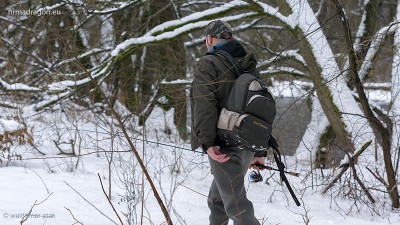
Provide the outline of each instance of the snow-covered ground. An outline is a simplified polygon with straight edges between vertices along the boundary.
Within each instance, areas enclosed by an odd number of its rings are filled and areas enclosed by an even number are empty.
[[[8,154],[0,153],[2,163],[0,167],[0,225],[10,225],[19,224],[23,217],[30,214],[23,224],[45,224],[49,225],[80,224],[93,224],[98,225],[121,224],[112,207],[103,192],[99,177],[103,183],[105,192],[109,194],[109,184],[111,184],[111,201],[124,225],[130,210],[132,220],[139,224],[165,224],[165,219],[154,197],[149,184],[143,177],[139,166],[132,153],[126,151],[130,149],[116,126],[104,125],[117,122],[105,117],[101,120],[92,113],[76,106],[70,111],[71,104],[66,103],[55,111],[35,115],[26,108],[23,116],[28,128],[33,133],[35,148],[30,145],[12,146],[10,152],[13,156],[11,160],[4,159]],[[146,152],[144,161],[163,200],[171,214],[174,224],[204,225],[208,223],[208,208],[206,202],[206,197],[212,178],[210,173],[206,156],[189,151],[190,145],[180,141],[173,125],[173,111],[164,112],[156,107],[146,124],[145,135],[147,141],[143,142],[143,127],[136,126],[136,121],[127,122],[131,138],[140,154]],[[298,166],[292,158],[286,158],[288,170],[299,170],[301,177],[287,177],[303,205],[297,208],[285,186],[280,184],[278,174],[270,171],[262,171],[262,175],[269,183],[246,183],[249,197],[255,206],[256,214],[262,224],[281,225],[305,224],[320,225],[324,224],[356,225],[360,224],[371,225],[400,224],[400,212],[390,211],[390,204],[379,206],[380,217],[372,213],[367,206],[359,205],[350,200],[321,194],[321,183],[311,183],[310,168]],[[5,119],[15,113],[3,110],[0,119],[0,133],[20,129],[22,125]],[[60,154],[60,150],[69,153],[73,150],[72,145],[77,154],[80,150],[81,157],[72,157],[66,154]],[[15,158],[18,154],[22,155],[22,160]],[[165,130],[171,130],[172,134],[167,135]],[[111,155],[110,150],[119,151]],[[280,90],[281,95],[285,95],[284,90]],[[276,164],[269,162],[272,167]]]

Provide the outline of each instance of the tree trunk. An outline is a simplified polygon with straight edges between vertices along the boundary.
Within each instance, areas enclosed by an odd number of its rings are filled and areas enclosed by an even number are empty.
[[[308,66],[309,73],[322,108],[329,122],[332,127],[339,142],[343,146],[346,151],[352,153],[355,149],[351,139],[351,135],[347,132],[346,127],[342,119],[341,114],[333,99],[331,91],[329,87],[325,84],[326,80],[321,76],[322,69],[316,60],[314,55],[308,42],[304,41],[304,43],[300,44],[299,48],[305,61]],[[298,37],[299,39],[305,35],[301,32],[298,32]]]
[[[378,140],[380,139],[383,153],[385,168],[387,176],[388,182],[387,190],[391,199],[393,208],[400,208],[399,195],[396,179],[396,175],[394,171],[391,155],[391,138],[389,130],[375,117],[369,104],[361,81],[358,74],[357,57],[353,47],[353,44],[351,36],[351,31],[348,22],[347,18],[338,0],[335,0],[338,13],[341,15],[343,26],[344,31],[346,35],[346,43],[349,50],[348,54],[349,56],[350,71],[356,88],[360,103],[362,107],[364,114],[373,128],[375,129],[380,136]]]
[[[184,47],[183,40],[180,38],[175,38],[174,40],[156,44],[146,47],[143,64],[143,72],[140,77],[141,84],[142,106],[149,106],[149,101],[157,101],[157,99],[153,99],[149,96],[154,96],[156,92],[155,88],[159,88],[161,92],[156,94],[158,96],[164,96],[168,99],[168,103],[162,105],[166,111],[171,108],[174,108],[174,122],[182,139],[187,139],[186,118],[186,93],[184,85],[175,85],[172,87],[159,86],[154,87],[155,84],[159,84],[163,80],[169,81],[179,79],[186,79],[186,51]],[[169,2],[165,0],[153,0],[147,13],[149,17],[148,22],[149,28],[154,27],[166,21],[176,19],[177,16],[172,5],[168,6]],[[142,118],[143,123],[147,118]]]

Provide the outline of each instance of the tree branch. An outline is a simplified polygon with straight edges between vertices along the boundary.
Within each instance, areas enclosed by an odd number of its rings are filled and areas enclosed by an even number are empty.
[[[342,176],[347,170],[350,166],[356,164],[359,156],[369,147],[372,142],[373,141],[369,141],[362,146],[359,151],[358,151],[351,157],[348,158],[349,162],[341,165],[340,167],[342,168],[339,174],[323,189],[322,193],[326,194],[326,193],[330,188],[334,186],[334,185]]]
[[[69,187],[76,193],[84,200],[90,205],[94,208],[101,214],[109,220],[114,224],[119,225],[114,221],[101,211],[94,205],[90,202],[82,195],[70,185],[65,181],[63,182]]]
[[[108,201],[111,206],[112,207],[114,212],[118,218],[121,224],[122,225],[123,225],[123,223],[120,217],[111,201],[111,200],[107,195],[102,182],[101,179],[100,175],[98,172],[98,176],[102,189],[102,190]]]

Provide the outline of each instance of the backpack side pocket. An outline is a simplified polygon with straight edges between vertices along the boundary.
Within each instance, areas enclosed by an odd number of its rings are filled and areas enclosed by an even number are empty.
[[[271,124],[274,120],[276,113],[275,103],[273,99],[262,95],[257,94],[252,96],[251,96],[246,106],[244,111],[248,114],[254,115],[255,116]]]
[[[225,108],[223,108],[220,114],[219,119],[217,124],[217,128],[232,131],[233,129],[233,128],[237,122],[237,121],[239,118],[240,114],[236,112],[228,110]]]
[[[268,145],[268,139],[271,134],[272,127],[272,123],[267,122],[254,116],[247,114],[245,114],[240,116],[237,122],[234,127],[233,131],[234,135],[235,135],[256,146],[267,147]]]

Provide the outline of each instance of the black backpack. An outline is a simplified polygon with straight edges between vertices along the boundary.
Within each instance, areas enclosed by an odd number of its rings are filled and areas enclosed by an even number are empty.
[[[223,51],[218,51],[213,54],[219,57],[228,60],[235,72],[238,76],[228,98],[226,105],[222,110],[219,117],[217,128],[217,134],[219,141],[225,142],[225,146],[234,146],[240,149],[253,151],[258,156],[266,156],[266,151],[270,146],[273,150],[274,158],[279,170],[281,178],[285,183],[297,206],[301,205],[289,183],[285,175],[285,166],[281,159],[280,153],[278,149],[278,143],[271,134],[272,129],[272,125],[276,115],[276,109],[274,100],[266,85],[260,79],[245,71],[241,71],[237,66],[232,56]],[[297,172],[294,176],[300,176]]]
[[[274,100],[266,85],[257,77],[245,71],[241,71],[237,66],[232,56],[223,51],[217,51],[214,53],[217,57],[227,60],[232,65],[238,76],[232,89],[225,107],[222,110],[219,117],[217,128],[217,137],[228,145],[234,146],[256,152],[264,152],[268,147],[272,129],[272,125],[276,115],[276,109]]]

